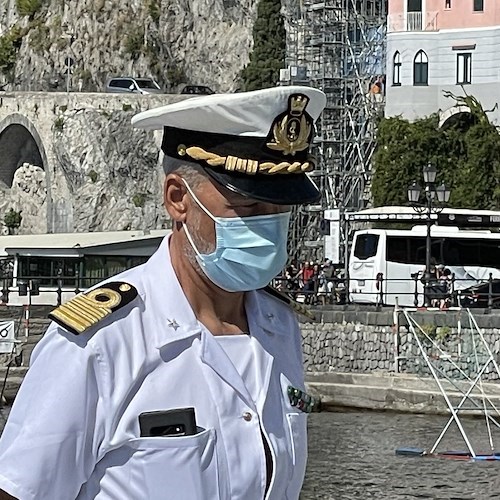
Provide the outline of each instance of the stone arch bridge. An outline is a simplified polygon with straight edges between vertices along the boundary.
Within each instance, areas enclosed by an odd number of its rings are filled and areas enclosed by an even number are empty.
[[[61,160],[54,149],[54,131],[61,127],[65,116],[83,110],[97,110],[102,114],[123,113],[127,115],[123,122],[128,123],[131,113],[162,105],[186,98],[178,95],[140,95],[96,93],[46,93],[24,92],[0,92],[0,226],[3,220],[4,212],[8,208],[5,204],[13,185],[16,173],[24,165],[36,166],[44,171],[46,195],[44,199],[46,222],[43,229],[35,232],[61,232],[74,230],[59,218],[57,207],[68,203],[67,196],[68,190],[60,186],[55,190],[54,185],[62,181],[56,179]]]

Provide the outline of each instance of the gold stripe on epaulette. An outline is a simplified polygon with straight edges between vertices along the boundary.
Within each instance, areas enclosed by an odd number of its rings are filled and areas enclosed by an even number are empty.
[[[86,293],[78,295],[66,303],[58,307],[48,315],[50,318],[69,331],[77,335],[82,333],[122,307],[128,304],[137,297],[137,290],[130,284],[123,282],[108,282],[103,287],[94,289]]]
[[[67,303],[62,305],[51,313],[51,314],[59,319],[67,325],[72,327],[81,334],[86,330],[111,313],[112,309],[84,295],[79,295]]]

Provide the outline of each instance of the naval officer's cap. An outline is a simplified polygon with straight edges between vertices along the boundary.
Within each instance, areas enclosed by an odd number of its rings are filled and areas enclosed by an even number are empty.
[[[216,94],[192,98],[161,107],[142,112],[132,118],[132,124],[136,127],[152,130],[163,129],[162,151],[167,157],[200,164],[213,180],[232,191],[254,199],[276,204],[294,204],[313,203],[319,201],[320,193],[308,174],[315,168],[315,160],[309,152],[314,135],[314,123],[320,115],[326,103],[326,96],[322,91],[310,87],[298,86],[282,86],[257,91],[227,94]]]

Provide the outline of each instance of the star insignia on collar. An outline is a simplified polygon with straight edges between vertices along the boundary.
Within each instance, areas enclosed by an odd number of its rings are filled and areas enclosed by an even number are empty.
[[[169,327],[174,329],[175,331],[179,328],[179,324],[177,323],[175,319],[171,319],[173,320],[168,319],[168,325]]]

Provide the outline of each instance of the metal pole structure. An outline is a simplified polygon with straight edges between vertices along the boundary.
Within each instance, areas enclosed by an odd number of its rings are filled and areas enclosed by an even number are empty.
[[[439,379],[433,366],[422,345],[415,329],[412,321],[406,312],[404,311],[407,322],[410,328],[410,332],[412,333],[426,364],[430,371],[432,376],[437,384],[449,410],[472,457],[475,459],[476,455],[468,438],[462,425],[458,415]]]
[[[427,209],[426,214],[427,215],[426,222],[426,257],[425,268],[424,291],[424,306],[428,308],[431,304],[429,295],[431,271],[431,247],[432,243],[431,238],[431,230],[432,222],[431,218],[432,210],[432,200],[430,190],[430,185],[426,183],[425,189]]]
[[[30,282],[28,282],[27,293],[28,299],[28,303],[25,309],[25,337],[28,338],[29,334],[29,319],[30,315],[31,297],[31,286]]]
[[[394,372],[399,374],[399,354],[400,350],[399,339],[399,312],[398,297],[396,297],[395,305],[393,313],[393,327],[394,349]]]
[[[458,412],[461,408],[467,399],[468,400],[471,393],[482,376],[488,365],[490,360],[482,367],[471,385],[467,391],[463,396],[457,407],[455,408],[458,417]],[[454,420],[454,415],[450,416],[448,421],[432,447],[429,453],[433,454],[436,450],[447,431]],[[470,401],[474,404],[474,399]],[[489,417],[486,412],[486,417]],[[475,405],[480,408],[478,404]]]

